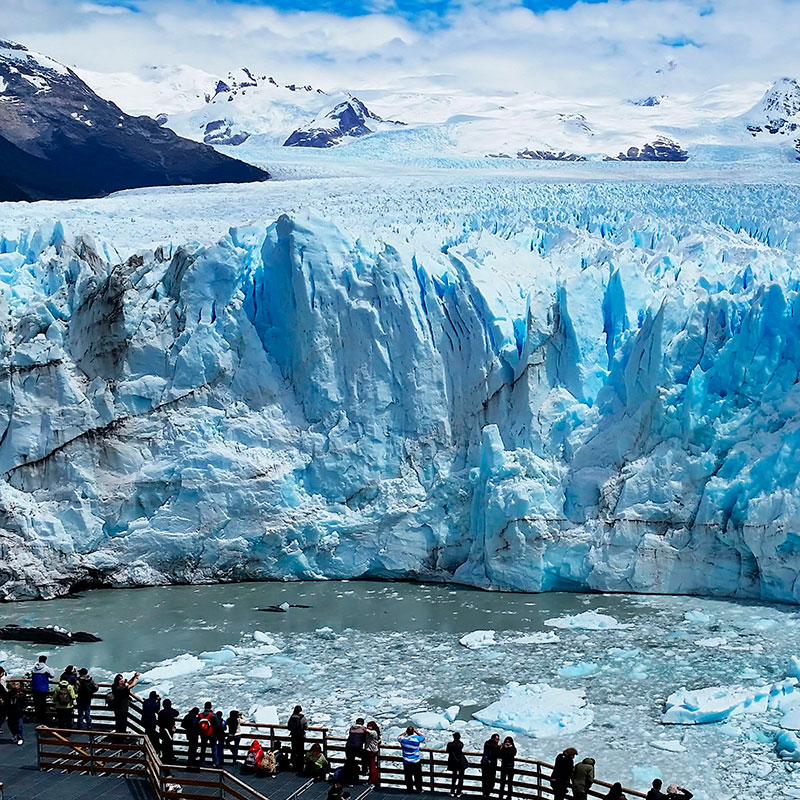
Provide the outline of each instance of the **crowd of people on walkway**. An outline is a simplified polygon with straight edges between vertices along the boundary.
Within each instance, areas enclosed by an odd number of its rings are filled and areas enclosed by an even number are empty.
[[[286,724],[290,746],[285,750],[277,739],[264,747],[254,738],[242,762],[243,768],[275,777],[280,768],[291,769],[315,781],[330,779],[333,783],[327,800],[348,800],[345,787],[358,784],[362,779],[375,786],[380,783],[381,730],[377,722],[359,717],[349,729],[344,745],[344,764],[334,770],[318,741],[305,748],[309,724],[301,706],[296,705]],[[165,765],[176,764],[174,740],[179,728],[187,741],[187,764],[202,767],[208,757],[212,766],[223,767],[229,752],[229,763],[238,764],[244,716],[235,708],[226,715],[209,701],[181,715],[168,698],[162,699],[154,689],[141,703],[141,725],[148,740]],[[36,724],[48,725],[51,705],[57,729],[93,729],[91,706],[100,688],[87,669],[68,665],[58,679],[42,654],[30,672],[30,690]],[[479,765],[482,799],[511,800],[516,772],[517,749],[513,737],[494,734],[484,743]],[[549,780],[554,800],[586,800],[595,782],[595,759],[587,757],[577,762],[578,750],[570,746],[557,755]],[[5,720],[17,745],[23,744],[23,713],[28,703],[24,681],[10,681],[0,666],[0,728]],[[423,733],[411,725],[398,736],[407,793],[423,792]],[[105,697],[105,705],[114,712],[114,732],[128,733],[130,707],[139,672],[128,679],[118,673]],[[446,767],[450,775],[450,796],[459,798],[463,793],[465,773],[470,766],[459,731],[454,733],[446,746]],[[692,793],[679,785],[670,785],[664,792],[662,781],[655,779],[646,800],[690,800]],[[621,783],[613,784],[605,797],[609,800],[626,800]]]

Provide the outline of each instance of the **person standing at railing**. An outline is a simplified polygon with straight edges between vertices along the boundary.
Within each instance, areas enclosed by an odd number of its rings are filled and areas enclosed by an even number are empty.
[[[461,797],[463,789],[464,774],[468,764],[466,757],[463,752],[464,745],[459,732],[454,731],[452,741],[448,742],[446,749],[448,756],[447,768],[451,773],[451,786],[450,795],[454,797]]]
[[[174,735],[176,731],[176,721],[179,714],[177,710],[172,707],[171,699],[166,698],[163,702],[162,707],[158,714],[157,720],[161,751],[161,759],[164,764],[174,764]]]
[[[482,796],[484,800],[489,800],[494,789],[500,748],[500,738],[499,734],[493,734],[484,744],[481,762]]]
[[[114,713],[115,721],[115,732],[120,733],[127,733],[128,715],[132,689],[137,685],[140,674],[136,671],[130,680],[126,680],[122,674],[116,674],[110,691],[111,705]]]
[[[404,774],[407,792],[422,793],[422,759],[420,747],[425,738],[415,727],[409,726],[404,733],[397,738],[401,746]]]
[[[212,745],[212,754],[214,765],[220,767],[224,761],[225,733],[227,726],[223,713],[220,709],[215,712],[215,719],[211,721],[214,728],[214,735]]]
[[[161,699],[156,691],[151,691],[148,696],[142,703],[141,718],[141,722],[145,734],[148,738],[153,746],[157,754],[161,752],[159,736],[157,726],[157,716],[161,709]]]
[[[47,725],[47,700],[50,693],[49,685],[51,680],[55,680],[55,673],[47,664],[47,656],[41,655],[31,671],[31,689],[36,721],[40,725]]]
[[[193,766],[197,764],[198,743],[199,735],[197,723],[200,709],[194,706],[184,717],[181,723],[181,727],[185,734],[188,746],[188,753],[187,760],[189,765]]]
[[[77,682],[75,687],[77,694],[77,720],[76,727],[80,729],[84,728],[88,730],[92,728],[91,707],[92,699],[99,689],[98,685],[89,674],[88,669],[84,667],[79,670]]]
[[[574,759],[578,755],[578,751],[573,747],[569,747],[557,756],[555,762],[550,778],[550,782],[553,790],[554,800],[565,800],[571,782],[574,769]]]
[[[71,729],[73,725],[73,715],[75,704],[77,697],[76,691],[67,679],[61,679],[53,690],[53,703],[56,715],[57,727],[63,729]]]
[[[66,680],[74,687],[76,686],[78,678],[78,673],[76,667],[73,665],[68,665],[64,670],[58,681]]]
[[[292,768],[299,772],[303,770],[304,748],[306,733],[308,727],[308,723],[300,705],[296,705],[287,723],[290,736]]]
[[[501,746],[499,755],[500,767],[500,775],[499,798],[503,800],[504,792],[507,800],[511,800],[512,787],[515,770],[515,761],[517,750],[512,737],[507,736],[504,740]]]
[[[226,725],[227,727],[226,744],[231,751],[233,764],[236,764],[238,760],[238,754],[240,743],[242,736],[242,729],[241,727],[243,720],[242,714],[237,710],[231,710],[228,717]]]
[[[584,758],[580,763],[575,766],[572,777],[572,787],[574,800],[587,800],[588,793],[594,783],[595,775],[595,759],[591,758]]]
[[[19,682],[13,680],[8,686],[6,700],[6,707],[7,723],[12,736],[19,747],[24,744],[23,718],[27,699]]]
[[[364,746],[366,735],[365,719],[359,717],[350,728],[345,745],[345,763],[343,772],[346,784],[354,784],[358,782],[359,773],[365,773],[367,767]],[[357,765],[357,760],[361,760],[361,768]]]
[[[1,728],[6,719],[7,713],[8,697],[7,680],[7,674],[4,668],[0,666],[0,728]]]
[[[365,755],[368,765],[368,780],[371,785],[378,786],[380,779],[378,762],[381,739],[379,725],[373,720],[366,724],[364,748]]]
[[[615,782],[611,787],[609,791],[605,797],[605,800],[626,800],[621,783]]]
[[[196,724],[200,742],[200,766],[204,765],[206,750],[210,749],[213,762],[215,756],[214,729],[214,722],[215,716],[211,702],[205,702],[203,711],[198,714]]]

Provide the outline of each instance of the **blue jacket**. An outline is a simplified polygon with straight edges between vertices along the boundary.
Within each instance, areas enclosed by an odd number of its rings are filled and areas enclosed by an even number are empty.
[[[55,674],[49,666],[41,662],[37,662],[34,666],[32,670],[31,688],[32,692],[38,692],[45,693],[49,691],[49,685],[50,679],[55,679]]]

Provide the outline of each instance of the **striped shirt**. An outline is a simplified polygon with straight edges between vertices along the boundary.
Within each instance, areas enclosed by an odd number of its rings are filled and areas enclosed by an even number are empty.
[[[417,763],[421,761],[420,744],[425,741],[425,737],[420,734],[403,734],[398,737],[398,742],[401,744],[403,763]]]

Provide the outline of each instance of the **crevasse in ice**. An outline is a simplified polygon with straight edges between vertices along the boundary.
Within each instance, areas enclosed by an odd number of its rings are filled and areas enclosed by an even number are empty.
[[[448,193],[426,219],[395,220],[375,236],[356,215],[335,224],[311,212],[292,212],[269,225],[235,228],[215,245],[174,244],[117,261],[113,250],[57,223],[0,238],[0,457],[2,597],[52,596],[79,582],[126,584],[214,579],[377,576],[454,580],[478,586],[533,591],[564,588],[709,593],[798,601],[798,454],[800,415],[797,261],[800,242],[797,210],[784,192],[757,186],[531,185],[470,214]]]

